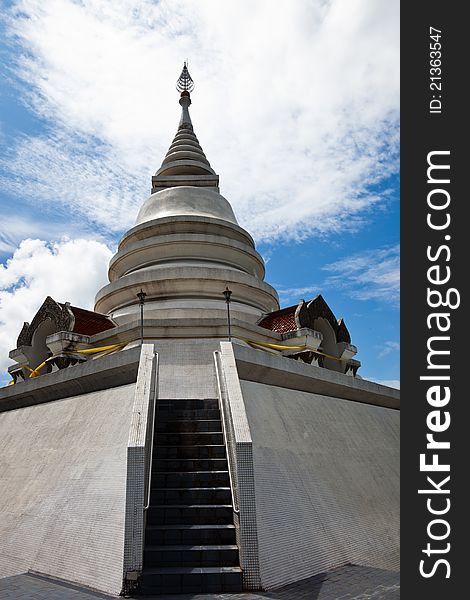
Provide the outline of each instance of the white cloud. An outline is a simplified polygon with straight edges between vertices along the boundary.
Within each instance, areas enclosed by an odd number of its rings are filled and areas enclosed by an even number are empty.
[[[383,345],[383,349],[381,351],[378,355],[378,358],[382,358],[386,356],[395,351],[399,351],[400,349],[400,343],[395,341],[385,341]]]
[[[303,297],[307,301],[318,295],[320,287],[317,285],[311,285],[300,287],[285,288],[281,285],[275,285],[276,289],[278,292],[281,304],[281,305],[285,305],[291,303],[298,304]]]
[[[399,300],[400,286],[400,266],[399,246],[371,250],[350,256],[325,266],[324,270],[334,273],[326,279],[325,285],[346,290],[353,297],[360,300],[377,300],[397,305]]]
[[[157,168],[175,132],[180,115],[174,86],[183,58],[190,57],[189,67],[196,82],[192,111],[196,131],[210,161],[221,177],[222,192],[233,204],[239,219],[259,239],[298,238],[360,226],[370,209],[382,200],[368,188],[397,170],[397,133],[399,40],[398,1],[352,0],[276,3],[265,0],[247,4],[232,0],[168,1],[102,0],[17,0],[8,23],[13,42],[20,45],[16,73],[23,79],[25,92],[33,109],[51,124],[47,133],[19,139],[4,163],[8,174],[2,183],[15,193],[56,204],[114,231],[129,226],[148,191],[151,172]]]
[[[39,214],[52,210],[56,218],[71,212],[74,218],[85,216],[95,226],[105,226],[109,232],[122,232],[133,223],[136,202],[136,189],[140,194],[140,200],[145,199],[146,186],[136,181],[134,177],[120,167],[118,161],[114,160],[112,148],[104,146],[91,139],[62,131],[47,138],[36,137],[23,139],[17,144],[14,155],[8,161],[9,172],[16,174],[15,178],[7,178],[3,181],[11,193],[19,197],[25,196]]]
[[[21,241],[27,238],[37,238],[51,240],[61,240],[64,236],[64,230],[67,229],[67,236],[71,238],[77,238],[86,235],[86,239],[92,239],[103,242],[106,238],[97,231],[92,229],[83,223],[75,223],[58,219],[47,219],[47,213],[36,206],[36,210],[32,210],[27,214],[19,212],[8,214],[2,214],[1,218],[2,220],[3,231],[0,231],[0,253],[12,255]]]
[[[279,294],[281,304],[298,303],[303,296],[307,301],[320,293],[326,294],[331,289],[342,290],[354,298],[360,300],[374,300],[397,306],[399,300],[400,286],[400,266],[399,245],[389,247],[372,249],[348,256],[324,266],[322,270],[333,273],[318,283],[295,287],[285,287],[280,284],[275,286]],[[399,350],[399,343],[394,341],[386,341],[385,346],[378,356],[380,358],[395,350]]]
[[[0,371],[4,370],[10,362],[8,358],[8,352],[16,346],[16,340],[24,321],[30,322],[39,307],[48,295],[60,302],[69,302],[83,308],[93,309],[94,297],[101,286],[107,283],[106,277],[107,267],[112,253],[105,244],[94,240],[78,239],[64,239],[52,245],[38,239],[27,239],[22,241],[12,257],[4,264],[0,264]]]

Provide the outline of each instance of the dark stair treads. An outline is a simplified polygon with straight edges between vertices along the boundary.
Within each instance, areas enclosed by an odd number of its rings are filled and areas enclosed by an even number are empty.
[[[186,410],[172,409],[161,409],[157,408],[157,421],[162,420],[168,421],[173,420],[182,420],[203,419],[207,420],[220,419],[220,412],[218,408],[214,409],[196,409],[192,410],[190,409]]]
[[[145,593],[189,593],[200,592],[204,593],[217,592],[242,592],[242,573],[240,567],[161,567],[163,568],[145,569],[144,572],[142,590]]]
[[[183,420],[164,420],[158,417],[161,415],[158,415],[156,423],[156,435],[159,435],[160,432],[165,433],[171,433],[209,432],[214,432],[221,433],[221,423],[220,419],[213,419],[209,420],[205,419]]]
[[[232,501],[230,487],[199,487],[193,488],[160,488],[152,489],[151,494],[151,503],[157,505],[167,504],[174,505],[180,505],[187,504],[192,505],[213,504],[220,504],[229,505]]]
[[[220,445],[224,443],[223,437],[222,433],[207,432],[189,433],[165,433],[155,432],[155,446],[170,446],[174,445],[178,446],[185,445]]]
[[[175,545],[190,544],[195,545],[218,544],[236,544],[236,539],[235,526],[231,523],[229,524],[172,524],[149,526],[146,529],[145,542],[150,545]]]
[[[145,537],[144,564],[141,591],[144,595],[180,593],[242,592],[242,572],[239,566],[239,552],[236,541],[229,473],[220,412],[217,399],[162,399],[158,401],[155,419],[155,435],[153,452],[150,504],[147,514]]]
[[[218,399],[160,399],[157,403],[157,410],[192,410],[201,409],[205,410],[218,409]]]
[[[233,522],[233,510],[231,505],[151,505],[148,510],[147,523],[151,525],[160,524],[229,524]]]
[[[238,546],[234,545],[162,545],[154,546],[150,545],[145,547],[144,563],[146,567],[158,566],[162,567],[167,566],[196,567],[239,566]]]
[[[193,471],[177,472],[173,471],[167,472],[157,472],[152,477],[152,487],[159,487],[157,488],[168,487],[172,488],[179,487],[225,487],[230,485],[230,481],[228,471]]]
[[[189,458],[184,459],[168,458],[163,458],[155,457],[152,465],[153,473],[160,471],[166,472],[173,471],[183,472],[188,471],[208,471],[215,470],[219,471],[228,469],[227,458],[207,458],[203,459]]]
[[[197,444],[198,445],[177,446],[179,445],[155,446],[154,451],[154,459],[165,458],[173,458],[177,459],[194,458],[198,459],[209,458],[226,458],[225,447],[223,444],[211,444],[207,445]]]

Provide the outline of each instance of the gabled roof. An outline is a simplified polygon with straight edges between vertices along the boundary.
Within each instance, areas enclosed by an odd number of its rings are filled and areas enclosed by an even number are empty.
[[[260,326],[267,329],[281,333],[285,333],[290,331],[294,331],[298,328],[295,319],[295,312],[298,306],[292,306],[280,310],[269,313],[263,317],[263,319],[257,324]]]
[[[31,346],[34,333],[40,324],[49,318],[54,324],[57,332],[62,331],[68,331],[83,335],[90,336],[117,326],[107,315],[72,306],[68,303],[61,303],[57,302],[48,296],[43,303],[30,323],[25,322],[17,340],[17,346]]]
[[[350,335],[343,319],[337,320],[335,316],[323,298],[320,294],[307,303],[302,299],[298,305],[289,307],[266,314],[257,324],[264,328],[281,333],[291,332],[304,327],[306,328],[315,329],[315,320],[319,318],[326,319],[330,324],[336,337],[337,342],[351,343]]]
[[[86,335],[93,335],[112,328],[116,326],[112,320],[108,316],[92,311],[70,305],[69,308],[72,312],[75,318],[75,322],[72,331],[79,334]],[[62,303],[61,306],[65,306]]]

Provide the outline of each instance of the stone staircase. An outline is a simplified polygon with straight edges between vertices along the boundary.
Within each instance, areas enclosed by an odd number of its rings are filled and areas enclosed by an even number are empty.
[[[141,592],[146,595],[181,593],[242,592],[242,572],[239,565],[239,552],[236,544],[230,483],[218,401],[214,399],[171,400],[158,400],[156,414],[151,493],[145,536],[144,563]]]

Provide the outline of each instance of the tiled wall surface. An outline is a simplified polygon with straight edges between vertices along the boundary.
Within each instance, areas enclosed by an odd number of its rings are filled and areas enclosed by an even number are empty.
[[[393,570],[399,569],[399,411],[376,406],[246,381],[240,381],[253,443],[254,476],[261,582],[264,588],[274,587],[317,574],[338,565],[351,563]]]
[[[236,490],[239,507],[239,516],[237,520],[237,542],[240,547],[241,565],[243,569],[243,581],[244,589],[256,590],[261,588],[256,512],[253,455],[253,444],[242,392],[231,344],[222,341],[220,355],[220,375],[222,379],[224,396],[224,412],[226,412],[226,420],[229,425],[230,438],[227,450],[234,454]]]
[[[155,340],[155,350],[159,356],[159,397],[167,399],[178,398],[182,399],[201,398],[217,398],[217,391],[213,352],[219,348],[219,340],[206,339],[208,340]]]
[[[246,568],[245,586],[251,588],[263,587],[270,588],[308,577],[347,562],[390,570],[398,569],[398,410],[241,380],[229,345],[211,339],[156,341],[155,350],[159,355],[159,398],[217,398],[217,388],[213,350],[221,350],[236,440],[236,458],[240,492],[242,557]],[[0,413],[0,576],[16,575],[29,569],[113,593],[120,593],[123,573],[126,482],[128,476],[128,519],[135,545],[126,547],[126,565],[138,567],[137,549],[141,533],[134,508],[142,506],[143,436],[145,424],[141,417],[151,399],[153,350],[149,349],[138,387],[133,384]],[[126,467],[127,446],[137,452]]]
[[[126,589],[132,572],[136,573],[142,570],[144,539],[144,507],[147,503],[151,451],[152,435],[152,427],[156,402],[158,394],[158,355],[154,354],[153,345],[145,344],[142,349],[134,396],[127,452],[126,505],[123,576],[126,581]]]
[[[22,573],[29,569],[110,592],[119,593],[122,581],[126,479],[126,456],[135,384],[124,386],[0,413],[0,577]]]

